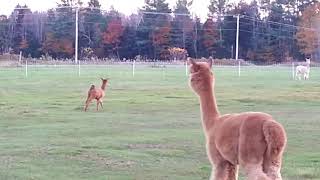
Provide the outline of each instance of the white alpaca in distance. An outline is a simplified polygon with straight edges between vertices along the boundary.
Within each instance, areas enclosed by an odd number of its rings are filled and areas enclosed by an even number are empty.
[[[310,69],[310,58],[307,58],[306,61],[306,65],[300,65],[296,67],[296,70],[295,79],[297,79],[301,80],[302,75],[304,79],[305,80],[309,79]]]

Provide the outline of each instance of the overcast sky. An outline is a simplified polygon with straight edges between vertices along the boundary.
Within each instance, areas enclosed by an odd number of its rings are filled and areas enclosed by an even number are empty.
[[[45,11],[51,8],[56,7],[56,2],[60,2],[60,0],[0,0],[1,1],[0,6],[0,14],[3,14],[8,15],[12,12],[14,7],[18,4],[22,5],[26,4],[33,11]],[[100,0],[101,6],[102,4],[102,9],[109,9],[112,4],[115,8],[115,9],[127,15],[128,15],[134,12],[137,12],[137,9],[142,7],[144,4],[144,0]],[[208,13],[208,9],[209,1],[211,0],[193,0],[193,4],[191,9],[192,13],[196,14],[202,18],[206,18]],[[167,0],[167,1],[170,5],[171,8],[173,8],[176,2],[176,0]],[[88,0],[81,0],[86,4]],[[235,2],[240,0],[234,0]]]

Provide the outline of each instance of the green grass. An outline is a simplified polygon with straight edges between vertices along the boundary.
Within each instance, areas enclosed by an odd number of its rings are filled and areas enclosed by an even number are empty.
[[[83,179],[134,180],[151,179],[189,180],[209,179],[210,167],[205,151],[203,134],[201,125],[198,100],[189,89],[183,67],[154,68],[137,66],[136,77],[132,78],[130,66],[88,67],[82,67],[81,77],[77,77],[77,69],[72,67],[58,68],[29,68],[28,78],[24,77],[24,68],[8,69],[0,68],[0,179],[6,180],[17,179],[22,180],[31,179],[78,180]],[[216,94],[221,113],[249,111],[263,111],[271,114],[284,125],[288,135],[288,144],[285,154],[282,174],[287,180],[320,179],[320,97],[320,69],[312,69],[311,79],[307,81],[294,81],[290,79],[290,68],[260,68],[244,67],[240,78],[237,77],[237,67],[219,67],[215,69],[216,79]],[[94,102],[88,112],[81,111],[90,84],[100,84],[99,76],[111,78],[103,110],[96,113]]]

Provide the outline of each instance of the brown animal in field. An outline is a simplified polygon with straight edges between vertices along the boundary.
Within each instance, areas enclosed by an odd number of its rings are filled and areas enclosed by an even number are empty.
[[[103,104],[102,104],[104,96],[105,96],[105,92],[108,80],[109,80],[108,78],[106,79],[101,78],[102,82],[102,84],[100,88],[96,88],[95,85],[91,85],[90,90],[89,88],[87,99],[85,103],[84,111],[87,111],[88,107],[92,100],[96,99],[97,103],[97,112],[99,109],[99,103],[102,109],[103,108]]]
[[[221,116],[218,109],[214,92],[215,78],[211,70],[212,62],[195,62],[189,58],[190,70],[190,85],[194,92],[199,97],[203,127],[206,139],[206,145],[208,157],[212,166],[211,180],[237,180],[238,166],[242,168],[249,180],[282,180],[280,171],[281,167],[283,154],[287,140],[284,128],[269,115],[261,112],[248,112],[236,114],[229,114]]]

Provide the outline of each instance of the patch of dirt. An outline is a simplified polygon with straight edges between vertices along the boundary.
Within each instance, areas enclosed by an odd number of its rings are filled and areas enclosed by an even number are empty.
[[[88,149],[95,149],[100,147],[97,146],[81,146],[81,148]]]
[[[32,111],[24,110],[18,113],[20,115],[31,113],[32,113]]]
[[[90,152],[82,152],[73,156],[67,156],[68,159],[82,161],[89,161],[94,162],[99,166],[111,168],[129,168],[136,164],[134,161],[128,160],[130,161],[124,160],[118,160],[103,156],[96,153]]]
[[[33,151],[33,154],[39,157],[40,156],[47,156],[52,149],[53,151],[53,148],[49,146],[43,146],[45,147],[41,147]]]
[[[186,99],[186,97],[178,96],[166,96],[163,98],[174,99]]]
[[[16,160],[15,158],[11,156],[6,155],[4,156],[0,156],[0,169],[10,169],[13,163],[17,161]]]
[[[174,148],[174,147],[169,145],[163,144],[130,144],[126,146],[128,147],[126,148],[133,149],[165,149]]]

